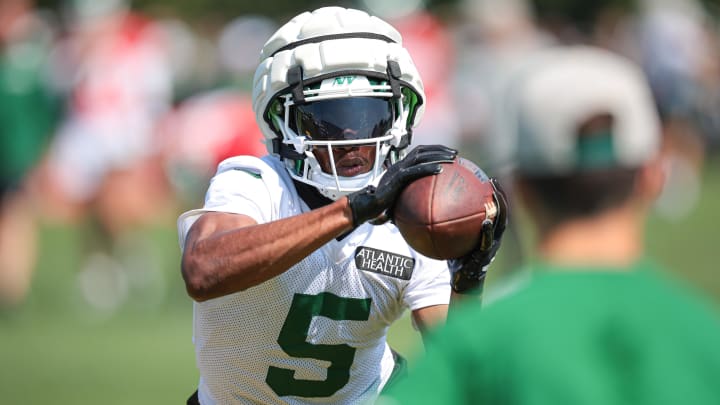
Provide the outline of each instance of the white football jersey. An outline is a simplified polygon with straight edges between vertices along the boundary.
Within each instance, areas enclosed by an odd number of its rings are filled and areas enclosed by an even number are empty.
[[[393,224],[377,225],[364,224],[341,240],[332,240],[281,275],[249,289],[205,302],[195,302],[193,335],[197,364],[200,371],[199,396],[201,404],[322,404],[355,404],[371,400],[378,394],[391,375],[395,362],[385,338],[389,327],[408,308],[412,310],[433,305],[448,304],[450,293],[449,273],[445,261],[434,260],[418,254],[407,245]],[[260,159],[243,155],[221,162],[209,186],[203,209],[186,212],[178,220],[181,247],[191,225],[203,212],[218,211],[248,215],[261,224],[307,212],[309,208],[299,196],[288,173],[279,159],[269,156]]]

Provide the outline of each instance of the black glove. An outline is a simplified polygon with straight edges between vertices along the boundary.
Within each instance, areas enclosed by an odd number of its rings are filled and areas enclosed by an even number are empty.
[[[474,250],[460,258],[447,261],[451,272],[451,284],[454,292],[462,294],[480,294],[482,289],[488,266],[493,260],[497,251],[500,247],[501,239],[507,225],[508,211],[507,199],[496,178],[489,179],[494,189],[494,197],[497,209],[497,213],[494,220],[486,219],[482,225],[479,243]]]
[[[406,157],[392,165],[382,177],[377,187],[368,186],[363,189],[348,195],[349,204],[353,214],[353,224],[357,226],[369,220],[381,219],[390,219],[391,215],[390,209],[405,186],[417,179],[430,175],[438,174],[441,170],[441,163],[452,162],[458,154],[456,150],[440,145],[420,145],[413,149]]]

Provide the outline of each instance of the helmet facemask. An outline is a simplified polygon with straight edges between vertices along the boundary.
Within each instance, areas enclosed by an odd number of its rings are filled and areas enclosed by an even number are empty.
[[[289,21],[267,40],[260,53],[261,60],[253,78],[253,107],[257,122],[265,138],[268,151],[284,160],[288,172],[295,180],[310,184],[332,200],[377,182],[388,166],[403,157],[411,139],[411,129],[419,126],[424,110],[424,87],[418,71],[407,49],[403,47],[401,34],[388,23],[361,10],[338,7],[323,7],[313,11],[301,13]],[[299,125],[296,121],[297,106],[354,98],[370,98],[386,100],[393,107],[392,123],[388,129],[384,124],[378,127],[384,130],[382,134],[366,130],[374,126],[353,129],[365,134],[352,137],[331,135],[340,133],[330,127],[332,113],[318,119],[318,125]],[[374,165],[368,161],[368,150],[352,151],[350,156],[336,148],[367,145],[376,152]],[[320,163],[329,167],[328,155],[333,155],[340,165],[325,173],[320,169]],[[350,123],[363,123],[358,117],[351,117]],[[365,169],[367,173],[357,174]]]
[[[290,174],[294,179],[315,187],[323,195],[334,200],[372,184],[376,184],[385,172],[387,167],[403,157],[409,141],[408,121],[417,99],[409,89],[404,89],[399,97],[393,95],[392,89],[386,80],[359,75],[329,77],[312,83],[304,83],[302,100],[297,102],[292,92],[280,95],[270,106],[267,117],[271,120],[276,133],[283,138],[277,148]],[[333,153],[334,148],[349,148],[355,146],[371,146],[375,148],[375,159],[370,170],[350,177],[339,175]],[[315,152],[321,148],[327,150],[330,161],[330,173],[323,171]]]

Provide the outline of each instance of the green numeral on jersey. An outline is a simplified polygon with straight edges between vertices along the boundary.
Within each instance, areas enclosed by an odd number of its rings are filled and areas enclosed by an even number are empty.
[[[326,292],[316,295],[295,294],[293,301],[277,341],[282,349],[290,356],[300,358],[306,358],[322,360],[330,362],[327,372],[327,379],[323,381],[309,380],[299,380],[294,377],[294,370],[270,366],[267,373],[266,380],[267,384],[280,396],[292,395],[302,397],[330,397],[348,382],[350,374],[350,368],[353,361],[356,349],[345,344],[334,345],[314,344],[306,342],[312,319],[317,316],[322,316],[336,321],[347,320],[365,321],[369,319],[371,299],[345,298]]]

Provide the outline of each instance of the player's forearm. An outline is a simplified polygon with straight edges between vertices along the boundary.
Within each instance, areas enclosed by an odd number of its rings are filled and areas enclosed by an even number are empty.
[[[345,198],[332,204],[297,216],[276,221],[214,232],[206,237],[190,240],[185,249],[182,266],[188,292],[198,302],[244,290],[276,277],[332,239],[352,229],[352,216]]]
[[[457,307],[462,306],[467,304],[480,306],[482,303],[482,296],[481,292],[475,292],[467,294],[460,294],[455,292],[451,292],[451,295],[449,309],[450,307],[449,313],[452,313]],[[479,291],[483,291],[481,286]]]

